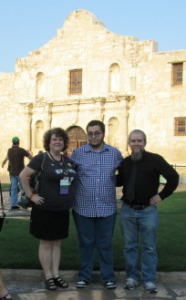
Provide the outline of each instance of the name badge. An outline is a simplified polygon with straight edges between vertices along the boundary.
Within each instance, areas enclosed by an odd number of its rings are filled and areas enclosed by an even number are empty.
[[[69,190],[69,185],[70,187],[71,182],[70,182],[68,177],[64,177],[64,178],[60,180],[60,194],[68,194]]]

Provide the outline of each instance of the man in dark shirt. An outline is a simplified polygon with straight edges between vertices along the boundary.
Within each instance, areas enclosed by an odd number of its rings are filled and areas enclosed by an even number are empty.
[[[167,197],[171,195],[176,188],[178,184],[179,177],[177,173],[160,155],[144,151],[146,143],[146,136],[144,132],[140,130],[134,130],[130,133],[128,142],[132,152],[130,156],[126,157],[121,164],[118,175],[118,186],[123,186],[123,197],[122,195],[123,204],[121,212],[120,224],[125,243],[124,250],[124,254],[126,262],[126,267],[127,279],[125,283],[124,288],[132,290],[139,284],[140,274],[140,270],[138,266],[138,259],[139,255],[138,250],[138,245],[139,235],[141,235],[141,245],[142,249],[141,260],[141,264],[142,282],[147,293],[153,293],[158,291],[155,284],[157,263],[156,242],[156,238],[158,222],[157,204]],[[158,192],[159,186],[159,178],[161,174],[167,181],[162,191]]]
[[[13,137],[12,140],[13,146],[9,149],[8,150],[7,155],[2,164],[2,168],[9,159],[10,169],[11,191],[11,209],[19,209],[19,206],[17,205],[18,201],[18,182],[21,186],[19,175],[22,170],[23,170],[24,166],[24,157],[28,157],[30,159],[32,158],[31,154],[27,151],[24,149],[19,147],[19,138],[17,137]]]

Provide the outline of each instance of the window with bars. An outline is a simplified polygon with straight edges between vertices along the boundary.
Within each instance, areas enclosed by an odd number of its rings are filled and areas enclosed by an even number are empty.
[[[69,86],[69,94],[81,94],[82,92],[82,69],[78,69],[74,70],[71,70],[69,74],[69,81],[70,79]]]
[[[175,136],[186,136],[186,117],[177,117],[179,118],[175,118]]]
[[[183,63],[173,63],[172,66],[172,82],[173,86],[180,85],[182,85],[183,77]]]

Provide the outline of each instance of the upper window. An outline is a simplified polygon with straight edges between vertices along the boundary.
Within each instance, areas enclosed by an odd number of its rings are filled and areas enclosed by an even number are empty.
[[[43,99],[45,95],[45,77],[44,73],[40,72],[38,74],[37,72],[36,81],[36,99],[39,100]]]
[[[115,63],[111,65],[109,69],[109,92],[119,92],[120,88],[120,69],[118,64]]]
[[[72,94],[81,94],[82,92],[82,69],[77,69],[75,70],[71,70],[70,72],[70,76],[69,93]]]
[[[177,117],[179,118],[175,118],[175,135],[178,136],[182,136],[184,135],[185,137],[186,133],[186,117]]]
[[[183,63],[173,63],[172,66],[172,83],[174,86],[177,85],[182,85],[183,77]]]

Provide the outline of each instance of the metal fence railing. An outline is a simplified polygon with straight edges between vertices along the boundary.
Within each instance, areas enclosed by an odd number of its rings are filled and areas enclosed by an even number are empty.
[[[184,166],[173,164],[172,163],[172,167],[176,170],[176,168],[183,167],[181,168],[186,168],[186,165]]]
[[[179,182],[181,184],[186,184],[186,165],[182,165],[172,164],[172,166],[178,173],[180,177]]]
[[[178,173],[180,177],[179,183],[181,184],[185,184],[186,182],[186,165],[182,165],[172,164],[171,165]],[[166,179],[162,176],[160,176],[160,184],[164,184],[166,183]]]

